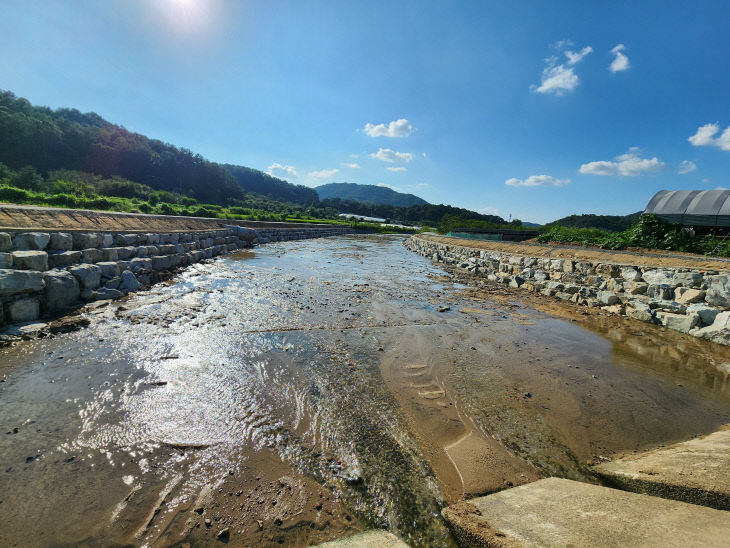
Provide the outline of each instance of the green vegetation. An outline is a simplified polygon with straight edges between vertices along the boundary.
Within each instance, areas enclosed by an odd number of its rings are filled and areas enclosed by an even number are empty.
[[[444,214],[441,219],[438,225],[438,232],[444,234],[448,232],[477,230],[484,229],[511,229],[538,230],[534,227],[523,227],[522,222],[517,218],[510,223],[506,223],[503,219],[499,218],[502,222],[496,222],[488,220],[478,219],[466,219],[459,216],[448,214]]]
[[[631,248],[658,249],[721,256],[725,257],[730,256],[730,238],[724,238],[713,235],[696,235],[694,231],[681,225],[670,224],[665,222],[653,215],[646,215],[641,217],[631,227],[621,232],[615,232],[594,228],[579,228],[556,225],[551,228],[549,232],[539,235],[536,240],[543,243],[551,242],[572,243],[616,250]]]
[[[596,228],[611,231],[622,231],[627,229],[636,223],[641,215],[641,211],[624,216],[602,215],[587,214],[577,215],[571,215],[557,220],[545,226],[550,227],[557,225],[564,227],[587,228]]]
[[[54,170],[63,169],[92,173],[105,178],[118,177],[146,185],[155,189],[188,196],[200,202],[225,205],[246,199],[247,194],[256,193],[271,200],[293,203],[303,206],[317,205],[318,197],[313,189],[293,185],[256,170],[239,166],[221,165],[204,159],[199,154],[135,133],[108,122],[95,113],[84,114],[74,109],[56,109],[33,106],[25,99],[16,97],[13,93],[0,91],[0,161],[16,171],[31,165],[44,176]]]
[[[315,189],[321,200],[336,198],[345,201],[355,201],[370,204],[384,204],[399,207],[406,207],[417,205],[428,204],[425,200],[415,195],[398,192],[386,187],[374,185],[366,185],[351,183],[331,183],[316,187]]]
[[[320,202],[321,207],[329,207],[345,213],[388,219],[404,224],[438,226],[445,214],[462,219],[474,219],[497,224],[504,224],[505,220],[499,216],[485,215],[465,209],[441,204],[437,205],[429,204],[424,204],[405,207],[393,206],[389,204],[373,204],[347,200],[342,200],[338,198],[328,198]]]

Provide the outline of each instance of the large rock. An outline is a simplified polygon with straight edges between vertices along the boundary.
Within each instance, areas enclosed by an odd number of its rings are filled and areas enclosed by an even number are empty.
[[[80,287],[76,277],[67,271],[61,270],[53,270],[45,273],[43,278],[46,286],[44,303],[46,312],[52,314],[66,309],[71,306],[78,300],[80,292]]]
[[[107,247],[105,248],[112,247],[114,244],[114,237],[110,234],[106,233],[101,235],[101,247]]]
[[[659,310],[654,313],[658,323],[667,328],[684,333],[688,333],[692,328],[696,326],[699,321],[699,316],[694,315],[678,314]]]
[[[73,233],[72,236],[74,249],[80,250],[92,248],[96,248],[100,247],[101,243],[101,236],[97,233]]]
[[[153,270],[164,270],[170,268],[171,264],[170,257],[166,255],[162,255],[160,256],[155,256],[151,257],[152,265]]]
[[[615,293],[608,291],[599,291],[597,295],[597,300],[601,306],[610,306],[619,303],[619,298]]]
[[[10,234],[4,232],[0,232],[0,252],[4,252],[11,251],[13,247],[12,243],[12,239]]]
[[[82,262],[90,264],[96,263],[102,261],[103,255],[100,249],[92,248],[82,249]]]
[[[2,269],[11,268],[13,264],[13,257],[11,253],[0,252],[0,268]]]
[[[627,305],[625,313],[628,317],[642,321],[651,323],[654,319],[654,313],[648,304],[634,300]]]
[[[81,290],[94,290],[99,287],[101,278],[101,270],[97,265],[83,264],[69,268],[69,272],[78,280]]]
[[[647,288],[647,294],[650,298],[662,300],[669,300],[673,299],[674,295],[674,290],[670,285],[666,284],[650,284]]]
[[[120,272],[117,262],[100,262],[96,264],[101,270],[103,277],[108,278],[113,278],[118,276]]]
[[[71,234],[67,233],[58,232],[56,233],[52,233],[50,237],[50,242],[47,248],[51,250],[65,251],[69,251],[73,249],[73,239]]]
[[[8,320],[11,322],[23,322],[32,321],[38,319],[40,310],[38,298],[32,297],[26,297],[14,301],[8,304],[7,307]]]
[[[705,281],[709,282],[705,301],[712,305],[726,308],[730,306],[730,276],[726,274],[715,276]]]
[[[714,322],[717,315],[721,312],[720,310],[701,303],[696,303],[688,306],[686,313],[689,314],[698,316],[702,324],[706,325],[710,325]]]
[[[634,267],[629,266],[627,267],[621,267],[621,276],[624,280],[632,282],[639,282],[641,279],[641,273]]]
[[[40,271],[0,270],[0,295],[4,296],[22,293],[27,293],[41,291],[44,287],[43,275]]]
[[[27,233],[18,233],[13,236],[13,244],[16,250],[44,250],[50,241],[50,234],[38,232],[29,232]]]
[[[105,287],[102,287],[93,292],[93,300],[101,300],[116,299],[122,297],[123,293],[119,290]]]
[[[672,271],[659,269],[655,269],[653,270],[649,270],[644,272],[642,276],[644,280],[651,285],[652,284],[658,285],[659,284],[666,284],[668,285],[673,283],[673,277],[674,273]]]
[[[66,266],[80,262],[83,254],[79,251],[64,251],[59,253],[53,253],[48,255],[48,264],[50,268],[54,268]]]
[[[21,270],[28,270],[41,271],[48,270],[48,254],[44,251],[16,251],[12,252],[14,268]]]
[[[136,291],[141,285],[135,276],[131,271],[127,270],[121,273],[121,282],[117,289],[125,293],[132,291]]]
[[[724,345],[730,345],[730,311],[718,313],[712,325],[700,329],[694,332],[693,334],[701,338],[707,339]]]
[[[672,285],[680,285],[684,287],[699,287],[703,281],[703,277],[700,273],[696,272],[680,272],[674,274],[672,278]]]
[[[699,303],[704,301],[707,292],[701,290],[684,287],[678,287],[675,291],[675,298],[677,302],[687,305],[695,303]]]

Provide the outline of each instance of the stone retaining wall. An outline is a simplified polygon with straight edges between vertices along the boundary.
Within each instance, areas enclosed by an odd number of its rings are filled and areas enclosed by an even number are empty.
[[[86,302],[97,300],[118,298],[142,286],[169,278],[172,270],[242,248],[269,242],[323,237],[351,233],[352,229],[327,226],[320,228],[250,228],[233,225],[228,225],[216,230],[163,233],[87,232],[0,232],[0,326],[9,323],[33,322],[40,318],[57,316]]]
[[[565,259],[550,259],[503,253],[435,242],[415,235],[404,241],[404,245],[410,250],[439,262],[452,265],[493,281],[574,303],[578,306],[600,307],[607,312],[623,315],[730,346],[730,273],[711,270],[672,268],[653,268],[604,262],[598,263]]]

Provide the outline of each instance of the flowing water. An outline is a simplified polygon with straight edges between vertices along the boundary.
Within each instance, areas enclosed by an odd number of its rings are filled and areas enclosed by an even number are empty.
[[[354,236],[273,244],[190,267],[172,281],[121,301],[90,309],[91,326],[80,331],[0,349],[0,544],[23,546],[208,544],[223,527],[232,545],[309,544],[371,527],[389,528],[414,545],[452,545],[452,541],[439,516],[444,504],[552,475],[592,481],[587,463],[707,433],[730,421],[730,351],[711,344],[625,321],[609,326],[574,323],[524,307],[475,295],[427,260],[403,249],[400,237]]]

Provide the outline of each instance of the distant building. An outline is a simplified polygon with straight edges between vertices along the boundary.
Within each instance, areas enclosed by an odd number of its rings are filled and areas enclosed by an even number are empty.
[[[673,191],[661,190],[654,195],[646,206],[644,214],[653,214],[670,223],[701,227],[730,227],[730,190],[677,190]]]

